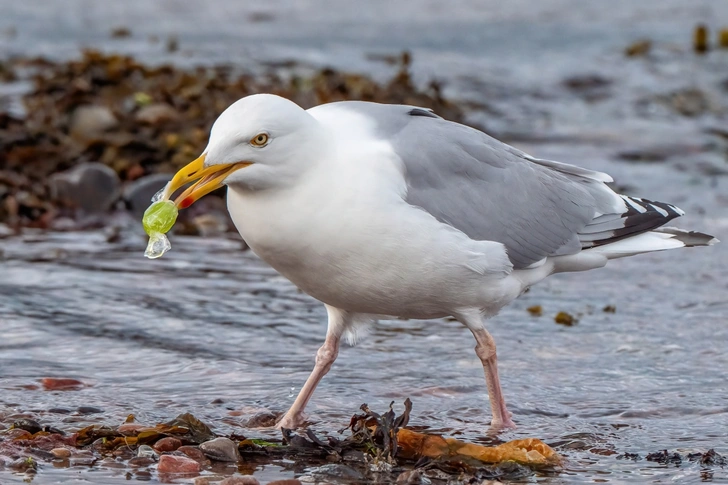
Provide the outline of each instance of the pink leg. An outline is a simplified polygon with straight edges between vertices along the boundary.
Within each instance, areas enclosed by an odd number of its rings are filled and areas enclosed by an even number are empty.
[[[511,413],[507,410],[506,403],[501,388],[498,374],[497,365],[496,345],[492,336],[481,326],[478,328],[473,328],[468,325],[477,342],[475,350],[482,363],[484,370],[492,412],[492,417],[491,426],[501,428],[514,428],[516,427],[511,418]]]
[[[281,428],[294,429],[300,427],[304,421],[304,417],[303,412],[321,379],[328,373],[338,354],[340,341],[340,337],[338,334],[329,332],[324,343],[317,352],[314,368],[298,395],[293,404],[287,412],[275,426]]]

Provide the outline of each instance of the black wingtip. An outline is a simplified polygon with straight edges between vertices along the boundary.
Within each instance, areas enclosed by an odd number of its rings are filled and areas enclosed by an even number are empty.
[[[416,116],[434,118],[441,118],[437,115],[431,110],[420,108],[413,108],[407,113],[411,116]]]

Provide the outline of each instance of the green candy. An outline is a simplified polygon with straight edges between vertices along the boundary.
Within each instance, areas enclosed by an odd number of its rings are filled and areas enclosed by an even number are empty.
[[[145,254],[146,258],[155,259],[160,257],[172,247],[171,246],[165,234],[171,229],[175,222],[178,214],[178,210],[175,203],[169,200],[159,200],[152,203],[145,212],[142,221],[145,232],[149,235],[150,239]]]
[[[161,200],[152,203],[147,209],[143,216],[142,222],[145,232],[150,236],[154,233],[158,233],[165,234],[170,230],[176,221],[178,214],[178,210],[175,203],[170,200]]]

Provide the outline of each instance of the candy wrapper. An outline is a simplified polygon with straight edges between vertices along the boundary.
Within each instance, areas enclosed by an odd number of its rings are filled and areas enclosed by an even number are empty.
[[[172,247],[165,234],[172,228],[177,218],[178,210],[175,203],[170,200],[161,200],[161,191],[153,198],[153,202],[145,212],[142,221],[145,232],[149,235],[149,242],[145,252],[146,258],[155,259],[160,257]]]

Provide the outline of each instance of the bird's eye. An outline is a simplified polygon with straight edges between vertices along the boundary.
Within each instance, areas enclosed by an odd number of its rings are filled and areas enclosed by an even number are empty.
[[[250,143],[254,146],[259,147],[265,146],[267,144],[269,140],[269,136],[268,135],[264,133],[260,133],[251,139]]]

